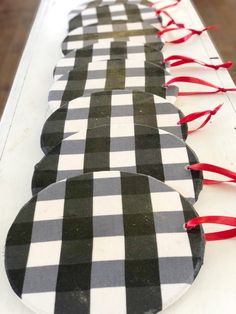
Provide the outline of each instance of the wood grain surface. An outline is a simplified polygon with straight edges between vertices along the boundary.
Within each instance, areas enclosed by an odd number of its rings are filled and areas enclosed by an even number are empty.
[[[225,62],[227,60],[232,60],[235,64],[229,71],[235,83],[236,83],[236,39],[235,33],[236,27],[236,0],[212,0],[208,1],[204,0],[192,0],[199,13],[205,25],[218,25],[220,29],[210,32],[210,35],[219,53]]]
[[[40,1],[38,0],[0,0],[0,72],[0,116],[4,108],[7,97],[11,88],[15,73],[31,27],[38,6]]]

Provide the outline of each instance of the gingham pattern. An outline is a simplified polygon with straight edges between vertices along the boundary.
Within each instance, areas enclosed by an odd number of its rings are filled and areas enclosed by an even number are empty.
[[[54,71],[54,78],[57,79],[61,76],[72,70],[79,65],[91,62],[108,60],[115,59],[129,59],[146,61],[154,63],[158,65],[162,63],[163,59],[163,55],[160,50],[162,49],[163,43],[159,42],[147,44],[129,41],[127,42],[122,42],[117,41],[113,42],[107,41],[108,42],[94,44],[80,49],[74,50],[67,54],[67,55],[60,59]]]
[[[69,21],[69,32],[79,27],[86,26],[94,24],[109,24],[114,21],[120,20],[131,22],[138,22],[142,21],[152,25],[157,28],[161,27],[160,21],[154,9],[150,7],[137,4],[130,4],[121,4],[105,5],[86,9],[74,17]]]
[[[97,24],[89,26],[77,28],[69,33],[62,43],[62,51],[64,55],[71,51],[75,49],[79,49],[84,47],[98,42],[113,41],[134,41],[146,43],[159,42],[163,41],[157,37],[157,29],[150,25],[146,23],[142,22],[137,22],[129,23],[122,21],[116,21],[109,24],[102,24],[104,25]]]
[[[26,305],[38,313],[50,314],[54,313],[59,314],[75,313],[82,314],[116,314],[157,313],[179,299],[189,288],[197,275],[203,262],[205,242],[202,229],[187,232],[182,227],[188,219],[197,217],[193,207],[178,193],[162,183],[150,177],[134,174],[115,172],[98,172],[73,178],[54,184],[40,193],[24,206],[11,227],[7,237],[5,253],[5,264],[8,278],[13,289]]]
[[[70,12],[68,16],[69,21],[70,20],[79,14],[84,10],[88,8],[90,8],[102,6],[106,5],[125,4],[129,3],[134,4],[140,4],[146,6],[150,6],[150,4],[151,2],[144,0],[96,0],[94,1],[87,1],[79,5],[71,11]]]
[[[172,78],[164,67],[158,66],[154,64],[139,60],[139,61],[124,59],[126,60],[115,60],[101,61],[80,65],[78,67],[64,75],[54,82],[50,90],[48,99],[51,110],[54,111],[63,105],[76,98],[81,96],[86,93],[90,94],[94,92],[106,90],[120,89],[139,90],[152,93],[167,99],[169,102],[174,103],[176,99],[178,91],[178,87],[172,86],[167,88],[163,88],[162,85],[168,80]]]
[[[199,162],[193,151],[183,141],[171,134],[160,129],[131,124],[113,124],[110,126],[105,126],[81,131],[65,139],[53,149],[36,165],[32,181],[32,192],[36,193],[52,183],[67,178],[84,173],[95,171],[116,170],[149,175],[166,183],[178,191],[192,203],[196,201],[202,187],[202,172],[197,172],[191,173],[185,166]]]
[[[41,146],[44,153],[48,152],[65,138],[84,129],[97,127],[105,125],[132,123],[161,128],[185,140],[187,136],[187,124],[177,125],[177,122],[183,117],[183,113],[165,99],[152,94],[139,91],[119,90],[105,91],[94,93],[77,98],[55,111],[48,119],[44,125],[41,137]]]

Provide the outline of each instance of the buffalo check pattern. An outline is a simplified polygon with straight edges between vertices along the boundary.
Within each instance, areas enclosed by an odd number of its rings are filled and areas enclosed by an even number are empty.
[[[114,170],[124,171],[149,175],[168,184],[179,192],[191,202],[195,203],[202,188],[202,172],[192,172],[186,169],[186,166],[198,162],[197,158],[193,152],[184,141],[167,132],[160,129],[131,124],[113,124],[110,126],[106,126],[84,130],[65,139],[53,149],[36,165],[32,181],[32,190],[34,194],[56,181],[85,173],[97,171]]]
[[[128,123],[144,125],[157,128],[161,128],[185,140],[188,132],[187,124],[178,125],[177,123],[183,116],[182,112],[176,107],[163,98],[152,94],[139,91],[119,90],[112,90],[93,93],[90,95],[84,95],[71,101],[67,104],[56,110],[48,119],[44,125],[41,137],[41,147],[44,153],[48,152],[65,138],[84,129],[97,127],[105,125],[120,124]]]
[[[152,25],[157,28],[160,28],[161,26],[159,19],[154,9],[150,7],[137,4],[132,4],[126,3],[128,4],[122,4],[106,5],[89,8],[82,11],[74,17],[69,21],[69,32],[79,27],[82,27],[94,24],[109,24],[115,21],[122,21],[120,20],[131,22],[138,22],[142,21]]]
[[[107,5],[109,6],[117,4],[139,4],[145,6],[150,6],[151,2],[150,2],[146,0],[96,0],[87,2],[84,3],[79,5],[71,11],[70,12],[68,16],[69,21],[86,9],[91,8]]]
[[[54,73],[54,78],[56,79],[72,70],[78,66],[85,63],[100,61],[118,59],[127,59],[140,60],[154,63],[158,65],[163,64],[163,55],[160,50],[163,48],[163,43],[159,42],[151,43],[147,44],[130,41],[126,42],[113,41],[105,41],[107,42],[94,44],[80,49],[74,50],[67,54],[67,55],[60,59],[55,68]]]
[[[107,41],[134,41],[146,43],[159,42],[163,42],[157,35],[158,30],[151,25],[143,22],[135,22],[131,23],[122,21],[115,21],[109,24],[96,24],[88,26],[83,27],[79,27],[70,32],[66,37],[62,43],[62,51],[64,55],[71,51],[75,49],[79,49],[92,44],[100,42],[101,43]]]
[[[164,66],[160,66],[140,60],[139,62],[134,60],[124,59],[122,60],[113,60],[93,62],[86,64],[80,65],[73,70],[64,75],[54,82],[50,90],[48,99],[51,110],[54,111],[68,102],[85,94],[90,94],[94,92],[107,90],[120,89],[139,90],[151,93],[166,98],[169,102],[174,103],[178,93],[178,88],[174,86],[168,87],[167,89],[162,87],[165,82],[171,78],[170,74],[166,71]]]
[[[186,232],[182,227],[186,221],[197,216],[192,206],[178,193],[165,184],[148,176],[113,171],[87,174],[58,182],[45,189],[27,203],[17,216],[8,233],[5,250],[5,264],[8,278],[13,289],[26,305],[38,313],[53,314],[77,313],[86,314],[115,314],[156,313],[167,307],[183,295],[192,284],[202,266],[205,246],[203,232],[201,228]]]
[[[35,167],[32,183],[32,190],[35,195],[20,211],[8,232],[5,248],[5,268],[10,283],[14,291],[30,309],[38,313],[51,314],[132,314],[156,313],[166,308],[182,296],[192,284],[202,265],[205,245],[202,227],[187,232],[183,227],[186,221],[197,216],[191,204],[196,201],[202,188],[202,172],[190,172],[186,166],[198,162],[194,153],[183,141],[187,135],[187,125],[178,126],[177,121],[184,116],[173,104],[178,94],[178,87],[172,86],[166,89],[162,85],[171,78],[163,62],[162,48],[164,43],[157,35],[161,20],[146,0],[96,0],[79,6],[70,14],[69,33],[62,43],[62,51],[65,56],[58,63],[54,72],[55,81],[49,93],[49,104],[52,110],[58,109],[46,121],[41,138],[42,148],[47,154]]]

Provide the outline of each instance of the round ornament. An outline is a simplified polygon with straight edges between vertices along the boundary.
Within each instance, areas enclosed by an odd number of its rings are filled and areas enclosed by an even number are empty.
[[[193,203],[197,200],[199,194],[202,188],[202,171],[191,172],[185,168],[189,165],[199,162],[195,154],[185,142],[172,134],[157,128],[153,128],[145,126],[132,124],[113,124],[111,125],[84,130],[74,134],[65,139],[42,158],[40,162],[36,165],[32,181],[32,190],[34,194],[51,184],[60,180],[85,173],[97,171],[114,170],[124,171],[149,175],[168,184]]]
[[[197,216],[193,208],[181,195],[165,184],[151,177],[123,172],[113,171],[86,174],[55,183],[44,190],[30,200],[20,211],[8,232],[5,249],[5,267],[10,284],[23,303],[38,314],[65,314],[69,313],[86,314],[109,314],[157,313],[175,302],[190,288],[202,265],[203,261],[205,243],[202,228],[197,228],[192,231],[187,231],[182,227],[188,220]]]
[[[185,140],[187,137],[188,129],[187,124],[178,125],[177,123],[184,115],[180,110],[165,99],[156,95],[140,91],[130,90],[112,90],[110,91],[104,91],[93,93],[90,95],[84,95],[71,101],[66,105],[64,105],[58,109],[48,118],[43,127],[41,138],[41,145],[42,149],[45,154],[57,145],[65,138],[84,129],[97,127],[106,125],[132,123],[154,127],[158,127],[175,135],[180,138]]]

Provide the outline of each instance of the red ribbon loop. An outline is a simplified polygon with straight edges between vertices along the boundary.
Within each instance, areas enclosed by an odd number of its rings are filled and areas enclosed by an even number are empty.
[[[184,92],[179,92],[178,96],[183,96],[200,95],[215,94],[221,92],[236,91],[236,88],[223,88],[213,84],[209,82],[198,78],[186,76],[179,76],[181,77],[176,77],[170,80],[162,86],[166,88],[172,84],[177,83],[191,83],[200,85],[210,87],[215,89],[215,91],[202,91]]]
[[[168,63],[170,67],[174,67],[186,64],[193,63],[210,68],[217,70],[221,68],[225,68],[226,69],[230,68],[233,64],[233,62],[232,61],[228,61],[224,63],[216,65],[209,64],[204,62],[190,57],[179,55],[173,55],[169,57],[168,57],[163,60],[163,63]],[[173,61],[175,62],[170,62]]]
[[[193,171],[206,171],[219,174],[227,177],[231,179],[232,180],[218,180],[204,179],[203,182],[205,185],[209,185],[223,183],[236,183],[236,172],[214,165],[205,163],[198,163],[187,166],[187,169]]]
[[[178,27],[174,28],[166,28],[163,30],[157,33],[158,37],[160,37],[166,33],[173,31],[180,30],[186,29],[190,33],[176,40],[170,41],[165,41],[165,43],[178,44],[184,43],[185,42],[190,39],[193,35],[200,35],[204,32],[212,29],[216,29],[219,27],[215,25],[211,25],[207,27],[202,29],[203,30],[199,30],[187,28]]]
[[[179,28],[183,28],[186,26],[182,23],[179,23],[175,22],[175,21],[169,13],[163,10],[162,12],[158,13],[158,9],[156,12],[157,15],[164,14],[170,19],[168,23],[164,26],[162,23],[162,26],[164,29],[171,25],[174,25],[178,27]]]
[[[192,113],[186,116],[180,120],[177,124],[181,124],[191,122],[197,119],[206,115],[207,115],[207,117],[203,123],[197,128],[193,130],[189,131],[188,130],[188,134],[190,134],[202,128],[210,121],[211,117],[217,113],[222,106],[224,104],[220,104],[222,105],[219,105],[212,110],[208,110],[199,112]]]
[[[172,0],[175,2],[172,4],[170,4],[163,7],[159,9],[156,10],[157,14],[159,14],[163,11],[170,8],[177,6],[181,1],[182,0]],[[160,3],[160,2],[164,2],[167,0],[159,0],[161,1],[154,2],[151,4],[151,8],[152,7]]]
[[[236,227],[236,219],[235,217],[221,216],[204,216],[202,217],[198,217],[191,219],[185,224],[185,229],[189,230],[193,229],[202,224],[203,224],[207,223],[224,225]],[[236,236],[236,228],[217,232],[207,233],[205,234],[205,238],[207,241],[222,240],[231,238]]]

